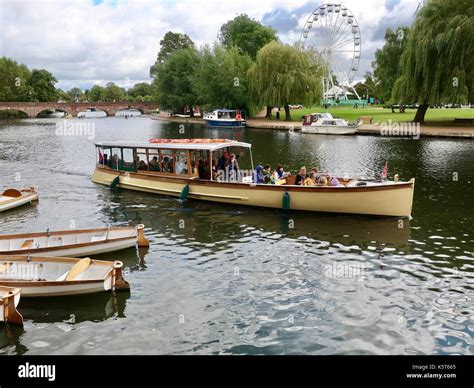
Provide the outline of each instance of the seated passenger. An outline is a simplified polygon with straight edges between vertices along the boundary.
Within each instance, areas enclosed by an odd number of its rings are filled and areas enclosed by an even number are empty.
[[[230,161],[230,155],[228,151],[225,151],[222,156],[219,160],[217,164],[217,170],[225,170],[225,168],[229,165]]]
[[[256,166],[255,170],[255,174],[254,181],[256,181],[256,183],[264,183],[263,168],[263,166],[259,164],[259,165]]]
[[[170,171],[170,164],[169,159],[168,157],[164,157],[162,163],[161,171],[167,173],[171,172]]]
[[[272,183],[272,176],[271,169],[271,165],[265,165],[262,171],[263,177],[263,183],[267,184]]]
[[[154,156],[152,160],[149,163],[149,167],[150,171],[160,171],[160,169],[157,156]]]
[[[277,168],[273,174],[273,178],[275,181],[280,180],[285,178],[289,175],[291,175],[291,173],[285,172],[282,164],[278,164],[277,167]]]
[[[324,176],[320,176],[317,184],[319,186],[327,186],[327,178]]]
[[[304,182],[307,177],[308,179],[308,177],[305,165],[300,168],[299,174],[296,176],[295,185],[303,185]]]
[[[145,162],[142,159],[141,161],[139,156],[137,156],[136,159],[136,168],[139,170],[147,170],[147,166]]]
[[[103,159],[103,164],[104,166],[108,166],[109,163],[108,156],[107,154],[104,154]]]
[[[333,186],[341,186],[340,182],[339,181],[336,177],[333,177],[331,180],[331,181],[330,185]]]

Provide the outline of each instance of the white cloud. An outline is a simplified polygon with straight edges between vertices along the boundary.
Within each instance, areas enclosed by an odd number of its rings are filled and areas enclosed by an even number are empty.
[[[198,45],[215,40],[220,26],[240,13],[245,13],[258,20],[266,20],[265,16],[272,10],[279,10],[283,18],[287,12],[293,20],[305,20],[313,5],[304,0],[284,1],[280,0],[198,1],[194,0],[168,1],[139,0],[129,1],[111,0],[107,1],[93,0],[72,1],[62,0],[24,1],[0,0],[0,56],[4,55],[34,68],[47,68],[60,80],[60,87],[68,89],[74,86],[87,87],[95,83],[104,84],[110,81],[125,85],[129,79],[132,83],[149,79],[148,70],[155,60],[162,36],[169,30],[187,33]],[[383,45],[383,36],[373,35],[386,24],[402,22],[413,15],[419,0],[390,1],[393,11],[385,9],[385,0],[353,0],[344,2],[355,14],[361,26],[364,46],[362,66],[369,68],[375,48]],[[299,38],[301,26],[291,29],[279,30],[276,18],[275,20],[279,35],[283,41],[291,43]]]

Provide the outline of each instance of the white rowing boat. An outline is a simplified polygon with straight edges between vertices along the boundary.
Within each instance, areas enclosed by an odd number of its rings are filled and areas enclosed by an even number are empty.
[[[38,200],[38,194],[34,187],[19,190],[11,188],[4,191],[0,196],[0,212],[4,211],[33,202]]]
[[[0,286],[20,288],[22,297],[58,296],[88,294],[110,291],[129,290],[129,284],[124,279],[122,273],[123,262],[117,261],[102,261],[98,260],[58,257],[7,256],[0,259]]]
[[[16,308],[19,303],[20,299],[21,290],[17,288],[12,288],[8,287],[0,286],[0,322],[19,324],[23,324],[23,319],[21,315]]]
[[[24,255],[74,257],[82,257],[90,255],[95,255],[129,248],[137,246],[144,247],[150,245],[144,235],[144,225],[141,224],[135,227],[118,227],[87,229],[80,229],[61,231],[49,231],[36,233],[0,235],[0,255]]]

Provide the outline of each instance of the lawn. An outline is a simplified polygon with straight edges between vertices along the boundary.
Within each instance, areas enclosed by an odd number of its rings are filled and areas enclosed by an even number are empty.
[[[407,109],[404,113],[400,113],[395,109],[396,113],[392,113],[391,109],[386,109],[379,107],[354,108],[350,107],[330,108],[326,110],[321,107],[297,109],[291,110],[291,116],[294,121],[300,121],[302,115],[319,112],[330,112],[333,116],[345,119],[349,121],[355,121],[361,116],[369,116],[373,117],[373,123],[380,122],[388,122],[390,119],[394,122],[405,122],[413,120],[416,110],[414,109]],[[435,125],[451,125],[454,118],[474,118],[474,109],[428,109],[425,118],[425,122]],[[280,120],[285,120],[285,112],[281,108],[280,115]],[[276,120],[274,113],[272,119]]]

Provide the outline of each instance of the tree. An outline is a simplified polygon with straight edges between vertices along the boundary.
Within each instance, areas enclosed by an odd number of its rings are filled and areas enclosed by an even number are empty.
[[[94,85],[87,94],[88,94],[88,100],[91,102],[95,102],[104,101],[105,99],[105,89],[99,85]]]
[[[385,37],[385,44],[381,49],[377,49],[375,53],[375,60],[372,64],[374,71],[374,76],[377,81],[376,94],[385,101],[390,101],[392,93],[393,86],[395,82],[400,75],[400,59],[404,50],[409,33],[409,27],[402,27],[394,31],[389,28],[386,30]]]
[[[32,95],[32,101],[47,102],[52,101],[56,101],[58,97],[58,93],[55,87],[57,80],[49,71],[43,69],[39,70],[37,69],[32,70],[30,79],[28,81],[28,85],[31,89]]]
[[[196,51],[190,48],[177,51],[172,54],[161,64],[156,69],[154,83],[156,100],[163,109],[172,109],[176,111],[184,112],[185,107],[191,108],[191,117],[193,114],[192,108],[196,103],[197,98],[192,85],[193,73],[198,61]]]
[[[190,48],[194,49],[195,47],[194,43],[188,35],[180,33],[175,33],[171,31],[168,31],[160,42],[160,49],[155,64],[150,67],[150,76],[153,77],[155,76],[157,70],[157,66],[164,63],[171,55],[177,51],[184,49]]]
[[[125,99],[125,94],[126,94],[123,89],[116,85],[112,82],[108,82],[106,86],[104,93],[104,97],[105,101],[113,102],[117,102],[122,101]]]
[[[66,93],[69,95],[69,99],[72,101],[80,101],[81,98],[83,94],[83,92],[80,88],[76,87],[73,88]]]
[[[28,101],[30,98],[30,93],[31,89],[29,88],[28,81],[32,74],[25,64],[19,64],[14,60],[4,57],[0,57],[0,101],[9,101],[13,102],[18,101]]]
[[[365,74],[365,78],[363,82],[360,82],[355,85],[354,88],[359,96],[364,96],[364,94],[368,100],[370,96],[374,97],[378,96],[377,90],[377,86],[376,82],[373,77],[373,73],[367,72]]]
[[[265,26],[255,20],[250,18],[245,14],[241,14],[228,22],[221,26],[219,36],[220,42],[227,48],[231,48],[232,46],[236,46],[242,54],[247,54],[254,60],[256,57],[259,50],[269,42],[277,40],[276,33],[274,29]]]
[[[423,123],[425,115],[430,103],[449,102],[453,103],[470,102],[474,101],[474,68],[473,64],[474,50],[474,40],[468,37],[474,36],[474,2],[470,0],[429,0],[418,14],[407,41],[406,46],[401,58],[401,76],[395,81],[392,97],[402,102],[416,102],[421,103],[414,118],[415,122]]]
[[[139,96],[144,97],[142,96],[151,95],[153,92],[153,88],[151,84],[143,82],[139,82],[141,83],[136,83],[133,87],[128,90],[128,95],[133,97],[135,98]]]
[[[241,54],[238,48],[234,47],[227,49],[220,45],[216,45],[213,50],[206,46],[202,48],[198,55],[198,63],[193,78],[193,87],[196,93],[197,99],[197,103],[206,109],[221,107],[232,109],[248,110],[250,114],[253,109],[250,104],[247,81],[247,73],[252,64],[251,58],[245,54]]]
[[[258,52],[255,64],[251,68],[248,73],[250,90],[253,102],[258,106],[284,106],[287,121],[291,121],[289,103],[300,103],[309,105],[321,100],[322,96],[322,80],[325,73],[325,66],[321,57],[314,50],[304,50],[294,46],[284,45],[274,41],[266,45]]]

